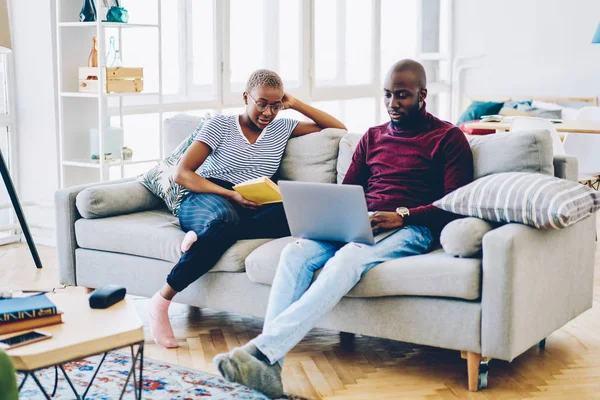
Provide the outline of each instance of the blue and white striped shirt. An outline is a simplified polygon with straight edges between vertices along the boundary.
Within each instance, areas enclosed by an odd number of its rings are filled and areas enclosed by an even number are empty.
[[[237,184],[264,176],[271,177],[276,173],[288,141],[293,131],[297,125],[298,121],[286,118],[280,118],[272,121],[263,131],[255,143],[251,144],[243,134],[239,122],[239,115],[218,115],[205,123],[194,139],[208,145],[212,150],[210,154],[205,161],[199,173],[203,178],[214,178]]]

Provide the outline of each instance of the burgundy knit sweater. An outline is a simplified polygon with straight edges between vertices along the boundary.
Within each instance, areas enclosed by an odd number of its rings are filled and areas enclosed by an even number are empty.
[[[429,227],[437,238],[444,226],[457,216],[434,207],[431,203],[473,180],[473,157],[469,144],[461,130],[450,123],[441,120],[426,112],[424,105],[418,116],[410,125],[396,128],[390,122],[369,129],[361,139],[354,153],[352,161],[343,183],[361,185],[364,189],[369,211],[393,211],[398,207],[408,207],[411,215],[405,218],[405,225],[421,225]]]

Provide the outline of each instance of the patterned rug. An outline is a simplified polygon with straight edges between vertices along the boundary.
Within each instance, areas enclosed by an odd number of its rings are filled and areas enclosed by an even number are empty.
[[[267,399],[265,396],[244,386],[229,382],[220,377],[199,371],[193,370],[150,359],[145,357],[144,362],[142,399],[158,399],[189,400],[199,398],[224,399]],[[131,366],[131,354],[119,351],[112,351],[106,358],[85,399],[108,400],[114,400],[119,398],[124,383]],[[102,356],[96,356],[66,364],[64,368],[79,394],[82,395],[96,368]],[[24,387],[20,393],[20,399],[43,399],[44,397],[32,378],[28,377]],[[36,375],[47,392],[51,395],[54,385],[55,373],[54,367],[38,371]],[[59,368],[58,373],[59,378],[57,391],[55,399],[74,399],[74,395],[62,373]],[[134,399],[132,379],[130,379],[129,387],[122,399]],[[301,400],[301,397],[291,395],[283,398]],[[23,375],[19,374],[18,381],[20,385]]]

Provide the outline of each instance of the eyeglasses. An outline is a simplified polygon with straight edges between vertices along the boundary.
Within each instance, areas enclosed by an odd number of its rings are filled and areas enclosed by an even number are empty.
[[[248,92],[248,95],[251,99],[256,107],[257,110],[262,113],[262,112],[266,111],[267,108],[271,108],[271,110],[274,114],[284,109],[284,107],[283,103],[279,102],[271,105],[265,104],[261,102],[259,104]]]

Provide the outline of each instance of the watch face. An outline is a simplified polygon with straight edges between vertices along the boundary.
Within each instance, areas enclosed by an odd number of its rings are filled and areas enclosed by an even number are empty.
[[[396,209],[396,212],[403,217],[409,215],[409,211],[408,208],[404,207],[400,207]]]

